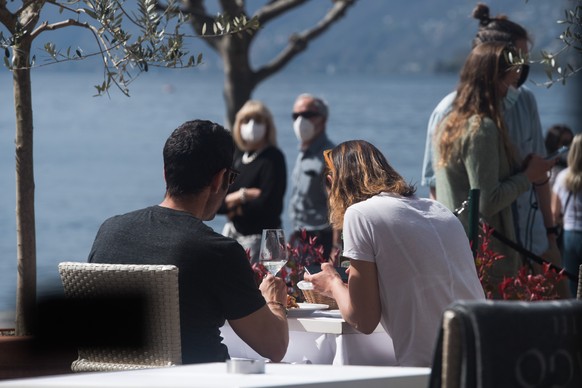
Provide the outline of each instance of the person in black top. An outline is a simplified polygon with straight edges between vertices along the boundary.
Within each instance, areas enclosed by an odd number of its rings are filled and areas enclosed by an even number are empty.
[[[234,166],[241,174],[229,189],[219,213],[227,215],[228,221],[223,230],[223,235],[236,239],[245,249],[249,249],[252,262],[258,262],[262,230],[281,228],[281,216],[287,180],[285,159],[283,154],[277,146],[276,137],[276,129],[271,113],[261,101],[249,100],[243,106],[236,115],[233,131],[233,137],[238,149],[235,153]]]
[[[287,290],[283,280],[267,275],[258,288],[252,270],[242,247],[235,241],[215,232],[202,222],[213,219],[237,173],[232,167],[234,146],[230,133],[220,125],[208,121],[194,120],[182,124],[168,138],[163,151],[166,192],[164,199],[160,204],[108,219],[100,227],[89,255],[89,262],[123,264],[175,264],[179,269],[180,318],[183,363],[221,362],[229,358],[228,351],[221,338],[219,329],[227,320],[237,335],[262,356],[277,362],[284,357],[288,343],[288,328],[286,316]]]

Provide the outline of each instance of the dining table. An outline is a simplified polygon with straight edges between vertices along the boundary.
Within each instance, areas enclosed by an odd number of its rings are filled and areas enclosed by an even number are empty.
[[[290,309],[288,317],[289,333],[289,343],[287,352],[282,362],[291,363],[343,365],[397,366],[392,340],[380,324],[373,333],[366,335],[355,330],[342,318],[338,310],[327,310],[303,311]],[[222,340],[227,346],[231,357],[258,359],[263,358],[251,348],[234,333],[233,329],[226,323],[221,329]]]
[[[141,387],[145,388],[162,387],[172,387],[211,388],[217,387],[232,388],[300,387],[335,388],[357,387],[362,388],[425,388],[428,384],[431,368],[398,367],[346,366],[266,363],[264,373],[254,374],[228,373],[227,363],[209,363],[185,365],[163,368],[113,372],[94,372],[0,381],[0,388],[49,387],[69,388],[100,387]]]

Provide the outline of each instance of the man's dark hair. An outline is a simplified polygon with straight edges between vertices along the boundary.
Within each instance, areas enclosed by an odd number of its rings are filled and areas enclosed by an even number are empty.
[[[230,132],[220,125],[207,120],[194,120],[186,122],[175,129],[166,142],[163,151],[166,192],[168,196],[178,197],[200,193],[203,188],[209,185],[214,175],[222,169],[231,167],[233,162],[234,148],[234,143]]]

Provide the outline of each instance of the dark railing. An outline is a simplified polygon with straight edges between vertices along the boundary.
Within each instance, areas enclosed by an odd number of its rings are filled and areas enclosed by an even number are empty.
[[[459,208],[455,209],[454,214],[458,216],[465,210],[469,208],[469,219],[468,236],[473,254],[476,258],[478,243],[478,232],[480,224],[486,224],[479,212],[479,189],[471,189],[468,200],[463,202]],[[529,260],[540,265],[549,264],[550,268],[558,272],[563,271],[562,273],[572,281],[578,282],[578,274],[573,274],[558,266],[548,261],[528,250],[519,244],[511,240],[499,232],[493,229],[492,236],[504,244],[521,254]]]

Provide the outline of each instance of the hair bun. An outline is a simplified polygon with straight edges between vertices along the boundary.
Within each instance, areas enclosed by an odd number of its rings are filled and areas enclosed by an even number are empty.
[[[491,21],[490,16],[489,8],[486,4],[480,3],[478,3],[474,10],[472,14],[473,18],[480,20],[480,25],[485,26]]]

